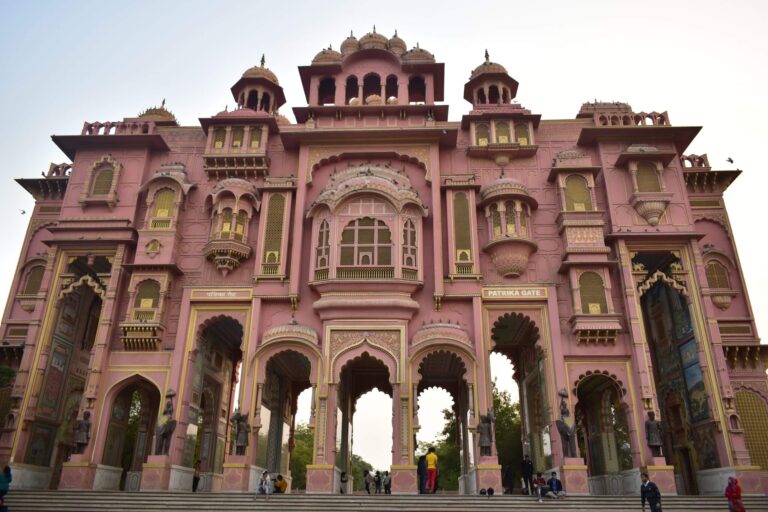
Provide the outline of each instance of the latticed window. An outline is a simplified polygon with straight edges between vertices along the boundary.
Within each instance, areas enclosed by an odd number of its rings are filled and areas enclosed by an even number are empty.
[[[231,209],[227,208],[222,211],[221,216],[221,226],[219,234],[219,238],[229,238],[231,233],[232,229],[233,214]]]
[[[237,215],[235,222],[234,238],[239,241],[243,241],[246,230],[248,218],[246,211],[240,210]]]
[[[581,176],[573,175],[566,178],[565,183],[565,195],[566,211],[590,211],[593,209],[591,196],[587,181]]]
[[[525,205],[521,209],[519,218],[520,224],[520,236],[527,236],[528,230],[528,219],[529,211]]]
[[[94,172],[92,180],[91,195],[98,196],[107,195],[111,192],[112,188],[114,173],[114,169],[110,166],[106,167],[102,167]]]
[[[152,210],[152,218],[150,222],[150,228],[169,228],[171,224],[171,219],[173,211],[175,195],[174,191],[169,189],[162,189],[155,194]]]
[[[225,129],[215,129],[214,132],[214,142],[213,146],[215,149],[219,149],[223,148],[224,144],[225,134]]]
[[[44,267],[39,265],[31,268],[28,273],[24,289],[22,294],[29,295],[33,295],[38,293],[40,289],[44,272]]]
[[[736,409],[741,419],[742,427],[744,431],[745,439],[750,455],[752,463],[759,466],[764,470],[768,470],[768,436],[765,435],[765,429],[768,424],[768,408],[764,400],[756,393],[749,391],[742,390],[735,393],[736,405]]]
[[[502,232],[501,215],[496,204],[492,204],[490,207],[490,213],[493,237],[500,236]]]
[[[453,201],[454,225],[454,236],[456,247],[456,261],[461,262],[468,262],[472,261],[471,243],[471,228],[469,202],[467,195],[463,191],[455,194]]]
[[[499,122],[495,124],[496,138],[496,142],[500,143],[505,144],[510,142],[510,132],[508,124],[505,122]]]
[[[280,254],[282,242],[283,230],[283,223],[285,204],[285,196],[282,194],[275,194],[270,197],[268,205],[268,210],[265,229],[264,256],[263,262],[275,264],[280,262],[281,257]]]
[[[329,237],[330,233],[328,221],[323,220],[318,231],[318,240],[316,250],[316,268],[320,269],[329,267],[329,260],[330,244]]]
[[[262,129],[257,127],[252,127],[250,134],[250,149],[258,149],[261,144],[262,133]]]
[[[160,289],[160,284],[152,280],[147,280],[138,285],[134,302],[134,308],[140,308],[144,309],[157,307],[159,303]]]
[[[340,247],[340,264],[344,266],[356,265],[363,266],[386,266],[391,265],[392,238],[390,230],[383,221],[368,217],[364,217],[351,222],[343,229]]]
[[[490,138],[490,134],[489,129],[487,125],[481,124],[476,127],[475,132],[475,145],[480,146],[487,146],[489,142]]]
[[[705,265],[708,286],[711,288],[720,289],[730,289],[730,287],[727,268],[718,261],[712,260]]]
[[[639,162],[638,165],[636,178],[639,192],[660,192],[661,188],[658,174],[655,165],[650,162]]]
[[[523,145],[528,145],[530,140],[529,132],[527,124],[519,123],[515,125],[515,138],[518,144]]]
[[[234,148],[238,148],[242,147],[243,143],[244,131],[243,127],[236,127],[232,129],[232,139],[231,146]]]
[[[516,234],[516,218],[517,214],[515,205],[514,201],[505,201],[505,210],[506,224],[507,234]]]
[[[415,268],[417,259],[417,246],[416,229],[413,221],[409,219],[405,223],[403,231],[403,242],[402,246],[403,256],[403,261],[402,263],[404,267]]]
[[[583,314],[603,314],[608,313],[604,287],[602,279],[596,272],[583,272],[579,278],[579,287],[581,303],[581,309]]]

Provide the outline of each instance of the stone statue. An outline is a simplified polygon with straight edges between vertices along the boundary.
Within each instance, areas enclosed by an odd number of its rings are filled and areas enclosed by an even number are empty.
[[[568,458],[576,456],[575,439],[575,426],[570,417],[570,413],[566,399],[568,395],[566,390],[564,389],[557,392],[561,398],[560,407],[560,419],[556,420],[556,425],[561,438],[561,442],[563,447],[563,456]]]
[[[495,419],[493,414],[493,410],[490,410],[488,415],[481,415],[477,430],[479,436],[480,456],[491,456],[491,449],[493,441],[492,428],[492,424]]]
[[[163,416],[158,422],[156,429],[156,438],[155,455],[168,455],[172,436],[176,426],[176,421],[173,417],[173,409],[172,398],[173,394],[169,394],[167,397],[166,406],[163,412]]]
[[[243,414],[236,410],[231,420],[235,429],[235,455],[244,455],[249,442],[249,435],[251,431],[251,428],[248,424],[248,417],[247,413]]]
[[[74,453],[78,454],[82,454],[89,442],[90,438],[91,423],[90,418],[90,411],[84,411],[82,419],[76,422],[74,430],[74,436],[75,448]]]
[[[654,457],[658,457],[662,456],[661,448],[663,443],[662,440],[662,429],[661,422],[655,419],[655,415],[654,411],[648,411],[647,416],[649,417],[645,422],[646,437],[647,443]]]

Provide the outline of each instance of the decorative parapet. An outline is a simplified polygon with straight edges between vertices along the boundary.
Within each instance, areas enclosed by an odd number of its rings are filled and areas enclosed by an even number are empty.
[[[510,160],[522,158],[528,158],[534,156],[538,149],[538,145],[528,144],[522,144],[515,142],[507,143],[490,143],[482,146],[476,145],[467,147],[467,155],[471,157],[488,159],[493,161],[501,167],[506,166]]]
[[[300,324],[293,320],[292,322],[276,326],[271,328],[264,333],[262,340],[262,344],[283,340],[298,340],[305,341],[314,345],[319,344],[319,338],[317,332],[311,327]]]
[[[625,103],[615,102],[599,102],[589,103],[583,103],[577,118],[592,118],[596,126],[670,126],[669,117],[668,112],[633,112],[631,106]]]
[[[457,324],[438,322],[424,325],[415,332],[412,338],[412,345],[417,345],[435,340],[449,340],[472,346],[472,342],[469,336],[463,328]]]

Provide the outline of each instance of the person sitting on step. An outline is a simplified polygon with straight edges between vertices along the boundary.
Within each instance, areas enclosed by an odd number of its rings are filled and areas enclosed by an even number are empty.
[[[553,471],[551,474],[551,477],[547,483],[549,491],[545,496],[555,499],[563,499],[566,497],[566,493],[564,492],[562,483],[557,477],[557,473]]]
[[[285,494],[287,489],[287,482],[280,473],[278,474],[276,480],[274,484],[274,493],[278,494]]]
[[[542,497],[546,495],[550,491],[545,481],[541,472],[538,472],[532,482],[533,489],[533,493],[536,495],[539,502],[542,502]]]

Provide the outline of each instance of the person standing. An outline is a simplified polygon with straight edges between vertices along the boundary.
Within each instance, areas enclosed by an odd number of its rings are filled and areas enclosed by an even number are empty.
[[[522,472],[524,484],[527,494],[531,495],[533,491],[532,486],[533,474],[534,470],[532,462],[529,456],[525,454],[522,464]]]
[[[4,510],[8,510],[5,508],[4,501],[5,496],[9,490],[12,479],[12,474],[11,469],[7,464],[0,474],[0,506]]]
[[[729,512],[746,512],[741,496],[742,492],[737,479],[733,477],[729,477],[727,486],[725,490],[725,496],[728,501]]]
[[[384,493],[390,495],[391,493],[391,476],[389,472],[385,471],[382,478],[383,481]]]
[[[376,471],[374,479],[375,487],[375,493],[377,494],[381,494],[382,492],[382,476],[380,472]]]
[[[418,460],[417,465],[418,488],[419,494],[425,494],[426,492],[427,469],[426,462],[426,455],[421,455]]]
[[[342,472],[340,476],[340,494],[345,494],[347,489],[348,479],[347,473],[346,472]]]
[[[656,484],[650,481],[648,473],[641,473],[641,505],[643,510],[645,510],[645,505],[647,500],[651,512],[661,512],[661,497],[660,492]]]
[[[438,468],[438,458],[434,447],[429,447],[428,452],[426,456],[427,478],[425,489],[427,493],[432,493],[436,492],[436,483]]]
[[[371,493],[371,485],[373,482],[373,476],[368,470],[364,470],[363,476],[364,482],[365,490],[369,496]]]
[[[197,460],[194,465],[193,481],[192,486],[192,491],[197,493],[198,485],[199,487],[201,460]]]

